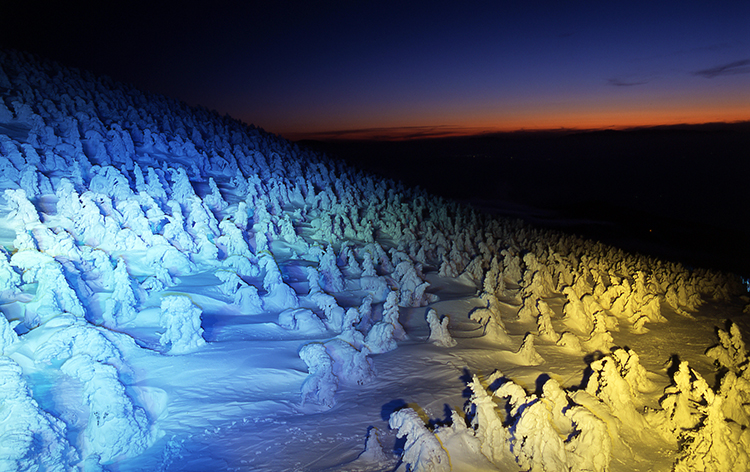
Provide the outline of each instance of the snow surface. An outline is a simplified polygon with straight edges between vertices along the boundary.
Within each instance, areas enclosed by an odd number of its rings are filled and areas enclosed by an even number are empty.
[[[0,51],[0,366],[0,470],[203,471],[207,470],[476,471],[509,470],[746,470],[750,459],[750,372],[743,336],[747,331],[747,289],[737,277],[634,254],[569,235],[536,229],[519,221],[494,218],[464,206],[359,171],[227,117],[14,51]]]

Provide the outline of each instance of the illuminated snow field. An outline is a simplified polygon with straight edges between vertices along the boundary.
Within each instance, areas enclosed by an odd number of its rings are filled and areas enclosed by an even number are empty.
[[[230,118],[19,53],[0,51],[0,355],[0,470],[236,471],[591,471],[746,470],[750,465],[750,371],[743,334],[748,332],[747,288],[739,277],[628,253],[599,243],[490,216],[399,183],[369,175]]]

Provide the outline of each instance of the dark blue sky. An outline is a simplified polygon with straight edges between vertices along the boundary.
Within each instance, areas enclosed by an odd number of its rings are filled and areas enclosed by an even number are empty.
[[[291,138],[335,136],[353,137],[461,134],[495,130],[616,127],[750,119],[750,1],[721,2],[406,2],[205,2],[158,2],[158,6],[137,2],[60,3],[28,0],[6,5],[0,44],[39,54],[218,111]]]

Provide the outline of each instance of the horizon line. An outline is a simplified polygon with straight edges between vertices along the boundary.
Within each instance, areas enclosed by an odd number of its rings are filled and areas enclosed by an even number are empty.
[[[442,125],[426,126],[378,127],[327,131],[279,133],[280,136],[293,142],[308,141],[380,141],[387,142],[410,141],[437,139],[504,136],[571,134],[606,131],[633,131],[655,129],[717,127],[733,127],[745,125],[750,126],[750,120],[691,122],[680,122],[676,123],[633,126],[575,127],[503,129],[498,128]]]

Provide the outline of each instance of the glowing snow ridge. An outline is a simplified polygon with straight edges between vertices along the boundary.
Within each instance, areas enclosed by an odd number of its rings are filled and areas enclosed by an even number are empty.
[[[391,181],[375,178],[231,119],[18,53],[0,51],[0,323],[0,470],[343,470],[350,471],[589,470],[744,470],[750,460],[750,370],[742,336],[745,287],[739,278],[627,253],[608,246],[491,217]]]

